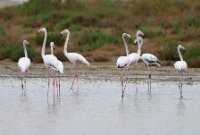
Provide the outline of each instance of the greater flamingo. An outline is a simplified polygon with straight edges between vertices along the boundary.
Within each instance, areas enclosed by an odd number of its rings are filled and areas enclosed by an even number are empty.
[[[29,45],[29,42],[27,40],[23,40],[23,45],[25,57],[20,58],[18,61],[18,65],[23,75],[23,77],[21,79],[21,83],[22,91],[24,89],[23,82],[24,80],[24,84],[26,88],[26,76],[25,76],[31,64],[31,62],[29,58],[28,57],[27,48],[26,50],[26,45]]]
[[[184,61],[182,55],[181,56],[181,51],[185,51],[185,48],[180,44],[179,46],[178,44],[177,50],[179,55],[180,61],[176,61],[174,65],[175,69],[180,73],[181,73],[182,79],[181,79],[183,82],[183,74],[187,69],[188,66],[187,65],[186,61]],[[182,99],[182,82],[179,86],[180,92],[180,96]]]
[[[68,40],[69,42],[70,31],[68,29],[64,29],[61,33],[62,36],[66,36],[66,40],[64,44],[64,50],[63,48],[64,55],[68,58],[71,63],[73,63],[74,67],[74,76],[75,74],[73,81],[72,80],[71,90],[72,88],[72,87],[74,84],[75,79],[77,79],[78,82],[78,78],[79,74],[78,76],[78,71],[77,67],[79,63],[81,63],[85,64],[89,66],[90,65],[88,61],[81,55],[77,53],[68,53],[67,50]]]
[[[149,67],[154,66],[160,66],[158,58],[152,54],[148,53],[145,53],[141,55],[140,58],[145,64],[147,66],[149,74],[149,81],[148,90],[151,90],[151,73]],[[139,30],[138,32],[137,30],[136,37],[136,38],[134,42],[138,42],[137,41],[142,39],[143,38],[141,36],[144,36],[144,34]],[[140,35],[140,34],[142,35],[140,36]]]
[[[58,85],[56,80],[57,79],[53,80],[56,81],[56,86],[57,84],[59,88],[59,96],[60,94],[60,75],[63,74],[64,67],[62,62],[61,61],[57,59],[57,63],[56,68],[53,68],[53,70],[54,70],[57,75],[58,73]],[[54,55],[54,51],[53,51],[55,47],[55,43],[53,42],[50,43],[51,49],[51,54]]]
[[[44,39],[42,48],[41,53],[42,58],[45,65],[48,71],[48,89],[49,87],[50,80],[49,76],[52,71],[50,70],[54,69],[52,70],[56,69],[57,65],[57,59],[54,55],[50,54],[46,54],[45,56],[45,50],[47,39],[47,32],[46,28],[40,28],[37,32],[38,35],[40,32],[44,32]]]
[[[130,39],[131,38],[130,34],[124,33],[123,32],[122,37],[126,52],[126,56],[122,56],[118,57],[117,62],[116,63],[118,68],[124,69],[124,68],[129,66],[131,64],[131,60],[129,58],[129,52],[127,43],[125,39],[125,37],[128,37]],[[122,98],[124,95],[126,84],[128,80],[128,77],[124,86],[123,80],[123,76],[124,70],[123,70],[120,77],[121,78],[122,92]]]

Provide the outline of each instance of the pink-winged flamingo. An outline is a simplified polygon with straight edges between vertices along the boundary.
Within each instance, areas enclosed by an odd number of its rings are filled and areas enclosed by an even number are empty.
[[[63,63],[59,60],[57,58],[57,66],[53,69],[55,72],[55,74],[58,74],[58,83],[56,78],[54,81],[56,82],[56,87],[58,84],[59,94],[60,97],[60,75],[64,73],[64,68]],[[54,51],[55,47],[56,47],[54,42],[52,42],[50,43],[51,49],[51,55],[54,55]]]
[[[183,51],[184,53],[185,49],[181,44],[179,46],[178,44],[177,50],[179,55],[180,61],[176,61],[174,65],[175,69],[180,73],[181,73],[182,78],[181,76],[182,79],[181,80],[181,84],[179,86],[180,92],[180,96],[182,99],[182,88],[183,74],[187,69],[188,66],[187,65],[186,61],[184,61],[182,56],[181,51]]]
[[[66,36],[66,40],[64,44],[64,48],[63,51],[64,55],[68,58],[71,63],[73,63],[74,67],[74,76],[75,74],[73,81],[72,80],[71,90],[72,88],[72,87],[74,84],[75,79],[77,79],[78,82],[78,75],[79,77],[78,73],[78,69],[77,68],[78,64],[82,63],[88,65],[88,66],[90,65],[88,61],[81,55],[77,53],[71,53],[67,52],[67,48],[69,40],[70,32],[68,29],[64,29],[61,33],[62,36]]]
[[[21,79],[21,83],[22,91],[24,89],[23,82],[24,80],[25,89],[26,87],[26,76],[25,76],[31,64],[31,62],[29,58],[28,57],[27,48],[26,50],[26,45],[29,45],[29,42],[27,40],[23,40],[23,45],[25,57],[20,58],[18,61],[18,65],[23,75],[23,77]]]
[[[131,60],[129,58],[129,52],[127,43],[125,39],[125,37],[128,37],[129,39],[131,38],[130,34],[124,33],[122,34],[122,38],[125,48],[126,52],[126,56],[122,56],[118,57],[117,62],[116,61],[117,68],[119,68],[123,69],[127,67],[131,64]],[[120,76],[122,88],[122,98],[123,98],[125,91],[126,84],[128,80],[128,77],[124,86],[123,77],[124,70],[122,70],[121,76]]]
[[[44,32],[44,37],[41,53],[41,55],[46,68],[47,68],[48,72],[48,87],[49,89],[50,77],[49,79],[50,73],[52,76],[52,71],[50,71],[56,69],[57,65],[57,59],[54,55],[50,54],[46,54],[45,56],[45,50],[47,39],[47,32],[46,28],[40,28],[37,32],[38,35],[40,32]]]

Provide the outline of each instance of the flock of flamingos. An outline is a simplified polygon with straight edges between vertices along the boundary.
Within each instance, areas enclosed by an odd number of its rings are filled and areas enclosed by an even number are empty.
[[[140,59],[144,62],[148,69],[149,75],[149,80],[151,80],[151,76],[150,69],[151,66],[160,66],[158,58],[152,54],[148,53],[145,53],[141,55],[141,50],[143,43],[143,37],[144,35],[142,31],[138,30],[136,33],[136,37],[133,43],[137,45],[137,51],[138,52],[129,54],[128,46],[126,41],[127,37],[129,39],[132,37],[128,34],[123,32],[122,36],[123,41],[126,51],[126,56],[119,56],[116,63],[118,69],[119,68],[123,69],[131,65],[136,65],[137,63]],[[45,54],[45,50],[47,39],[47,32],[46,28],[40,28],[37,32],[37,34],[44,32],[44,39],[42,47],[41,54],[44,64],[48,72],[48,87],[49,89],[50,81],[50,76],[53,76],[53,85],[57,85],[58,90],[60,94],[60,74],[63,74],[64,68],[63,63],[59,60],[57,58],[53,53],[53,49],[55,46],[54,42],[50,42],[51,50],[51,54]],[[68,52],[67,49],[70,33],[69,29],[64,29],[60,34],[64,37],[66,38],[63,51],[64,54],[74,66],[74,77],[73,81],[71,85],[71,89],[73,86],[76,79],[78,82],[78,70],[77,66],[81,63],[89,66],[90,65],[88,61],[80,54],[73,52]],[[25,56],[25,57],[20,58],[18,62],[18,65],[23,75],[23,76],[21,80],[22,86],[22,91],[26,85],[26,74],[28,70],[31,65],[31,61],[28,57],[26,46],[30,43],[26,40],[23,41],[23,45]],[[187,68],[187,64],[183,59],[182,54],[181,56],[181,51],[184,51],[185,49],[182,45],[178,45],[177,49],[180,59],[180,61],[176,61],[174,65],[175,69],[181,73],[182,73],[182,77],[184,72]],[[127,81],[126,79],[126,83],[124,83],[122,78],[124,70],[122,70],[121,78],[122,92],[122,97],[123,97]]]

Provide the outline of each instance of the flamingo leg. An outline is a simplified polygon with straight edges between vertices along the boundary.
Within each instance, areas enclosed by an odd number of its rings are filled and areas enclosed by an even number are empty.
[[[71,90],[73,86],[76,79],[78,79],[78,76],[77,65],[75,65],[74,70],[74,76],[75,74],[73,81],[72,80]]]
[[[23,76],[21,79],[21,87],[23,91]]]
[[[50,73],[49,69],[47,69],[48,71],[48,88],[49,90],[50,80]]]
[[[58,86],[59,96],[60,98],[60,75],[59,73],[58,82]]]
[[[123,78],[124,72],[124,70],[122,70],[121,77],[120,75],[122,89],[122,98],[123,98],[125,93],[124,82]]]
[[[148,84],[148,91],[151,91],[151,72],[149,66],[148,67],[148,74],[149,72],[148,79],[149,79]]]

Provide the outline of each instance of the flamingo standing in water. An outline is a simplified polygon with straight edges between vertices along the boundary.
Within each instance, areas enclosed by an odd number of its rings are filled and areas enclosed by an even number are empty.
[[[152,54],[148,53],[145,53],[141,55],[140,58],[145,64],[147,66],[149,74],[149,79],[148,90],[151,90],[151,75],[149,67],[154,66],[160,66],[158,58]],[[142,39],[141,35],[142,36],[144,36],[143,31],[142,33],[139,29],[136,34],[136,38],[134,42],[138,42],[137,41]]]
[[[29,45],[29,42],[27,40],[23,40],[23,45],[25,57],[20,58],[18,61],[18,65],[23,75],[23,77],[21,79],[21,86],[23,91],[24,87],[25,84],[25,88],[26,86],[26,76],[25,76],[31,64],[31,62],[29,58],[28,57],[27,48],[26,50],[26,45]],[[24,85],[23,83],[24,80]]]
[[[57,65],[57,61],[58,61],[56,57],[55,56],[51,54],[46,54],[45,56],[45,50],[47,39],[47,32],[46,28],[40,28],[37,32],[38,35],[40,32],[44,32],[44,39],[41,52],[41,55],[46,68],[47,68],[48,72],[48,87],[49,89],[50,77],[49,79],[50,73],[52,76],[52,71],[50,71],[56,69]]]
[[[73,81],[72,80],[71,90],[72,88],[72,87],[74,84],[75,79],[77,79],[78,82],[78,75],[79,77],[78,73],[78,69],[77,68],[78,64],[82,63],[88,65],[88,66],[90,65],[88,61],[81,55],[77,53],[68,53],[67,50],[67,46],[69,41],[70,31],[68,29],[64,29],[61,33],[62,36],[66,36],[66,40],[64,44],[64,48],[63,51],[65,56],[69,59],[72,64],[73,62],[74,68],[74,76],[75,74]]]
[[[57,64],[56,68],[53,68],[53,69],[55,72],[55,74],[58,74],[58,84],[57,83],[57,77],[54,81],[56,82],[56,87],[58,85],[59,91],[59,96],[60,94],[60,75],[63,74],[64,67],[62,62],[59,60],[57,60]],[[51,49],[51,55],[54,55],[55,43],[53,42],[50,43]]]
[[[126,52],[126,56],[122,56],[118,57],[116,64],[118,68],[119,68],[123,69],[127,67],[131,64],[131,60],[129,58],[129,52],[127,43],[125,39],[125,37],[128,37],[130,40],[131,36],[129,34],[125,33],[122,34],[122,38],[125,48]],[[128,80],[128,77],[124,86],[123,77],[122,79],[124,71],[125,70],[123,70],[120,77],[121,78],[122,92],[122,98],[124,95],[126,84]]]
[[[180,61],[176,61],[174,65],[175,69],[180,73],[181,73],[182,79],[181,79],[183,82],[183,74],[187,69],[188,66],[187,65],[186,61],[184,61],[182,55],[181,56],[181,51],[185,51],[185,49],[182,45],[178,45],[177,50],[179,55]],[[182,82],[179,86],[180,92],[180,96],[182,99]]]

